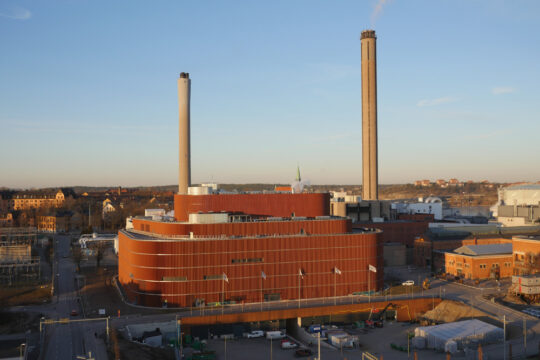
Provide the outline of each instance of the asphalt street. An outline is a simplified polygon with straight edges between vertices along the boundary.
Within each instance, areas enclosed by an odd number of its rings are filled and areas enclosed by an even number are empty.
[[[44,327],[45,351],[45,359],[73,359],[79,356],[87,356],[91,352],[96,359],[106,359],[106,351],[103,342],[93,336],[97,332],[102,333],[105,327],[105,323],[89,322],[70,322],[72,323],[47,325]],[[54,270],[56,278],[55,285],[55,294],[53,298],[54,314],[51,318],[56,320],[65,319],[75,320],[84,318],[75,282],[75,265],[70,255],[70,237],[57,235],[54,239],[55,243]],[[72,316],[73,311],[78,314]],[[46,314],[51,312],[41,311]]]

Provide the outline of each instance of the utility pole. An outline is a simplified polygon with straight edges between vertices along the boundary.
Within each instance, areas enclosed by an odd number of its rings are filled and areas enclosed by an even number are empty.
[[[371,273],[368,268],[368,303],[370,303],[370,299],[371,295],[370,294],[370,281]]]
[[[506,360],[506,319],[505,321],[506,316],[504,314],[503,316],[503,345],[504,343],[503,348],[504,349],[503,352],[504,360]]]
[[[321,333],[320,332],[316,333],[318,334],[318,353],[317,360],[320,360],[321,359],[320,354],[320,337]]]
[[[407,330],[407,354],[408,356],[406,357],[410,358],[410,340],[409,333]]]
[[[524,344],[524,354],[526,358],[527,343],[526,340],[527,335],[526,330],[526,319],[523,319],[523,328]]]

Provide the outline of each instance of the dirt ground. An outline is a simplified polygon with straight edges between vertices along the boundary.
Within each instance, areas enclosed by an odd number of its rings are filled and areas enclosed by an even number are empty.
[[[433,310],[428,311],[424,314],[424,318],[428,319],[434,322],[440,323],[453,322],[465,319],[483,317],[489,316],[483,312],[470,307],[462,303],[450,300],[444,300]]]
[[[25,305],[36,305],[45,303],[50,301],[50,285],[37,285],[35,286],[30,286],[7,288],[5,287],[1,288],[0,295],[0,306],[7,307]]]
[[[83,302],[85,314],[90,317],[98,315],[98,309],[105,309],[107,315],[112,316],[117,316],[120,309],[120,315],[143,314],[159,314],[165,312],[171,312],[174,310],[152,309],[147,309],[134,307],[126,304],[121,299],[117,289],[114,285],[114,278],[117,274],[116,268],[106,267],[96,268],[94,265],[89,267],[82,267],[80,273],[85,278],[82,281],[84,285],[80,292]]]

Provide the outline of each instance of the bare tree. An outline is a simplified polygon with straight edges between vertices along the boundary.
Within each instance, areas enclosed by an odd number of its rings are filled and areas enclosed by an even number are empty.
[[[82,251],[80,247],[79,246],[75,246],[74,248],[73,246],[73,259],[77,266],[77,272],[80,272],[80,264],[82,260]]]

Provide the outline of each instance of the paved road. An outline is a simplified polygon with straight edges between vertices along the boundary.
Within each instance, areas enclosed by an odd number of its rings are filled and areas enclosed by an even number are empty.
[[[91,351],[97,359],[106,359],[105,349],[101,340],[94,338],[94,332],[103,332],[104,324],[77,322],[65,324],[48,325],[45,332],[45,339],[46,359],[73,359],[80,355],[84,355]],[[75,265],[70,256],[70,238],[67,236],[55,236],[55,253],[54,266],[56,274],[55,292],[56,294],[53,299],[54,307],[54,314],[53,319],[60,319],[64,318],[77,319],[83,319],[82,310],[76,288],[75,283]],[[74,309],[79,315],[75,316],[70,315]],[[52,314],[50,307],[44,313]]]

